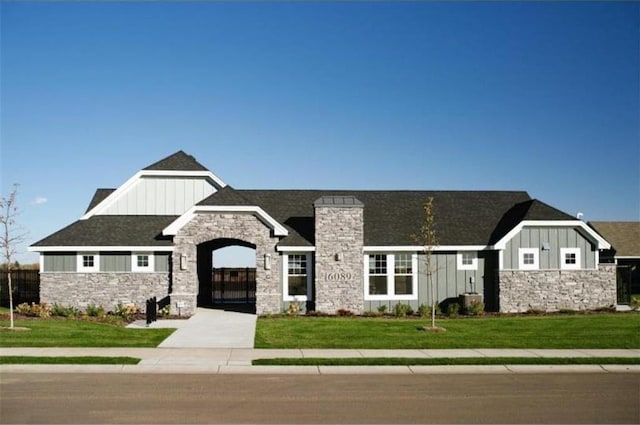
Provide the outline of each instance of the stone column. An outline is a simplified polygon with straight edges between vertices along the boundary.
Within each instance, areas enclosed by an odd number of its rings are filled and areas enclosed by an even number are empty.
[[[347,309],[355,313],[362,313],[364,309],[363,254],[363,211],[364,205],[353,196],[324,196],[314,202],[315,217],[315,302],[317,311],[333,314],[340,309]]]

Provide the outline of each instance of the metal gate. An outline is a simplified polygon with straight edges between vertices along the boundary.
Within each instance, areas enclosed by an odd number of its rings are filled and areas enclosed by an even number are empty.
[[[256,268],[214,268],[212,272],[212,300],[214,304],[255,304],[256,282]]]
[[[616,281],[617,291],[617,304],[623,304],[627,305],[630,304],[631,298],[631,288],[632,268],[628,265],[618,265],[616,269],[617,273]]]

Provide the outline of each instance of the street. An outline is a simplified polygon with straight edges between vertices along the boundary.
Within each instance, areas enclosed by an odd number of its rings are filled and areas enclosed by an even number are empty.
[[[329,375],[315,376],[293,375],[200,375],[116,374],[6,374],[1,375],[0,392],[0,419],[2,423],[429,423],[638,423],[640,419],[640,375],[631,373],[621,374],[470,374],[442,375]]]

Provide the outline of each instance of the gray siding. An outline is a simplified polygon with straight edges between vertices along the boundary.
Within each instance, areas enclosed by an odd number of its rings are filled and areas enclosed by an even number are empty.
[[[131,272],[131,252],[100,252],[100,272]]]
[[[217,190],[203,177],[143,177],[135,184],[112,205],[101,214],[114,215],[181,215],[198,202],[212,194]]]
[[[167,252],[165,253],[155,253],[155,257],[154,262],[155,272],[170,272],[170,266],[171,252]]]
[[[77,264],[77,257],[76,253],[43,253],[44,260],[43,261],[43,268],[42,272],[76,272]]]
[[[518,248],[541,248],[544,242],[548,242],[551,249],[547,251],[539,250],[539,267],[543,270],[549,270],[560,269],[560,248],[580,248],[581,264],[581,269],[594,269],[596,266],[595,262],[596,254],[595,247],[577,228],[567,227],[556,227],[552,228],[548,227],[525,227],[507,243],[504,251],[503,264],[503,268],[507,270],[518,270]]]
[[[471,291],[470,278],[474,277],[474,291],[484,295],[488,310],[493,305],[494,287],[497,259],[497,251],[483,251],[478,253],[477,270],[457,270],[457,252],[442,252],[434,253],[432,257],[432,265],[434,269],[435,297],[438,304],[444,305],[450,302],[457,301],[460,294]],[[387,311],[393,311],[393,307],[398,303],[411,305],[416,311],[420,304],[431,305],[430,287],[427,281],[426,267],[424,261],[424,255],[420,254],[418,260],[418,299],[409,301],[387,300],[365,300],[365,310],[374,311],[381,305],[387,305]]]

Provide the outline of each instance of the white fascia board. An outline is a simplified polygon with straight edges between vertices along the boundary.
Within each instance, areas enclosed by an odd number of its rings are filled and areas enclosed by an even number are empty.
[[[613,258],[618,259],[640,259],[640,256],[616,256]]]
[[[417,246],[363,246],[363,252],[416,252],[416,251],[420,252],[424,251],[424,246],[415,245]],[[432,251],[481,251],[494,249],[493,247],[484,245],[440,245],[432,248]]]
[[[534,220],[524,220],[517,225],[495,244],[495,248],[500,250],[505,249],[507,242],[510,240],[526,226],[539,227],[580,227],[597,245],[596,249],[610,249],[611,245],[596,232],[581,220],[560,220],[556,221],[552,220],[542,220],[538,221]]]
[[[47,247],[30,246],[27,251],[34,252],[99,252],[101,251],[106,252],[110,251],[112,252],[116,251],[123,252],[121,251],[130,252],[172,252],[175,248],[172,246],[45,246]]]
[[[218,189],[227,186],[222,180],[209,171],[181,171],[159,170],[141,170],[119,187],[92,209],[83,215],[80,219],[84,220],[103,212],[115,203],[119,198],[144,177],[204,177]]]
[[[275,251],[282,252],[315,252],[316,248],[313,246],[277,246]]]
[[[200,212],[214,212],[237,213],[249,213],[257,216],[273,230],[275,236],[287,236],[288,232],[286,228],[279,223],[261,208],[257,206],[194,206],[164,229],[162,233],[166,236],[175,236],[177,232]]]

